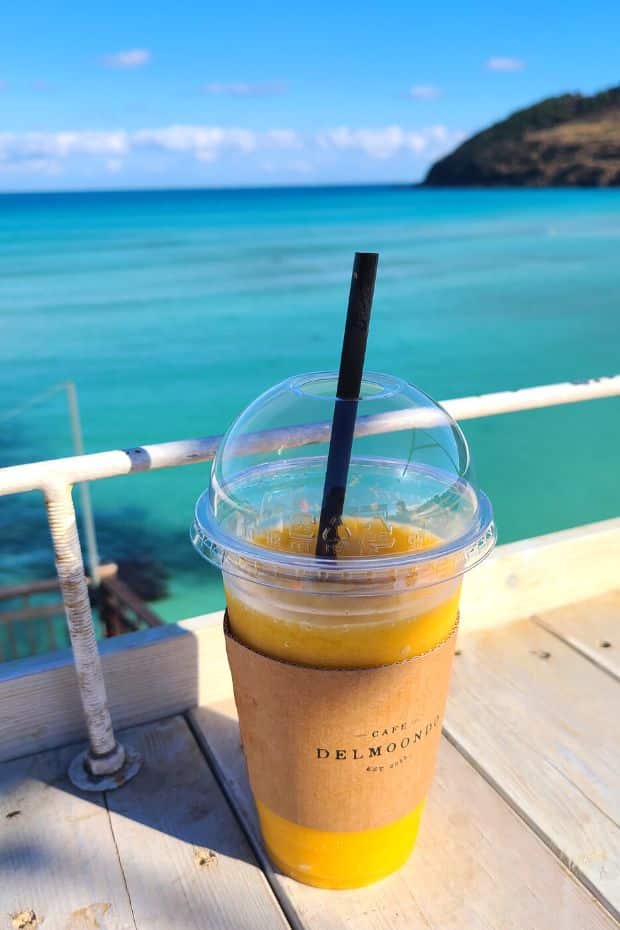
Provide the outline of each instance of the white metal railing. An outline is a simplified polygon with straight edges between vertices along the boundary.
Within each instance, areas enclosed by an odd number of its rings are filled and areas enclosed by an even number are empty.
[[[90,748],[73,760],[70,769],[71,778],[79,787],[96,790],[119,787],[139,770],[140,760],[134,750],[124,748],[116,741],[109,712],[100,658],[97,647],[72,494],[73,484],[121,475],[208,461],[213,458],[221,437],[213,436],[44,461],[0,469],[0,496],[39,489],[44,493],[59,580],[66,613]],[[464,420],[620,395],[620,375],[448,400],[442,405],[456,420]],[[328,440],[331,423],[323,423],[257,433],[247,437],[241,452],[248,453],[267,451],[282,447],[291,448]],[[360,418],[356,425],[356,435],[368,435],[434,425],[438,414],[432,410],[413,410]]]

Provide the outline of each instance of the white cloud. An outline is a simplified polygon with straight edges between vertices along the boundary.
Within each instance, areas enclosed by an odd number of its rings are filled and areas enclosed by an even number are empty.
[[[0,164],[22,165],[28,162],[33,163],[45,159],[65,160],[74,156],[105,157],[108,170],[120,170],[116,166],[120,158],[138,150],[145,151],[151,150],[174,154],[187,154],[202,162],[214,162],[224,151],[247,155],[259,150],[295,150],[304,146],[301,136],[292,129],[275,129],[259,132],[243,128],[228,128],[198,125],[173,125],[159,128],[147,128],[131,132],[124,130],[97,131],[85,130],[50,132],[0,133]]]
[[[127,152],[129,145],[129,135],[123,130],[116,131],[66,131],[53,133],[39,132],[17,133],[0,133],[0,162],[18,161],[28,161],[51,158],[65,158],[75,155],[104,155],[117,156]]]
[[[487,60],[486,65],[488,70],[504,72],[514,72],[523,70],[525,67],[525,62],[519,58],[509,57],[492,57]]]
[[[358,150],[375,159],[388,159],[400,153],[409,151],[420,154],[433,149],[440,145],[454,144],[462,138],[462,133],[449,130],[444,126],[439,125],[417,130],[405,130],[399,124],[380,128],[353,129],[345,126],[320,132],[317,136],[317,143],[323,148],[341,150]]]
[[[290,171],[302,175],[310,175],[316,172],[316,166],[310,161],[305,159],[298,159],[291,162],[288,166]]]
[[[251,153],[256,149],[258,142],[256,133],[250,130],[238,128],[227,128],[192,125],[176,125],[162,128],[139,130],[131,135],[132,146],[136,148],[149,148],[172,153],[188,153],[194,155],[200,162],[214,162],[221,152],[226,150],[246,154]]]
[[[216,162],[218,155],[218,151],[214,149],[201,149],[194,153],[197,160],[202,163],[209,164]]]
[[[410,88],[408,96],[413,99],[420,100],[432,100],[442,96],[442,90],[436,86],[430,85],[415,85]]]
[[[275,148],[290,149],[300,148],[303,144],[300,136],[296,131],[288,129],[273,129],[268,131],[263,135],[264,144]]]
[[[223,151],[234,152],[247,155],[259,149],[295,150],[303,146],[302,138],[296,131],[288,129],[274,129],[258,132],[242,128],[223,128],[219,127],[178,125],[156,129],[148,129],[137,131],[130,136],[132,147],[148,147],[170,152],[183,152],[192,154],[201,162],[213,162]]]
[[[359,149],[374,158],[388,158],[395,154],[398,150],[403,148],[405,135],[403,129],[399,126],[394,125],[380,129],[354,129],[344,126],[321,132],[318,137],[319,144],[325,148],[346,149]]]
[[[11,172],[20,175],[25,175],[42,176],[47,175],[51,176],[60,174],[61,170],[61,165],[59,161],[52,159],[35,158],[17,162],[5,162],[0,155],[0,174]]]
[[[122,50],[116,53],[109,55],[104,58],[104,63],[107,67],[115,69],[131,69],[141,67],[148,63],[151,58],[151,54],[150,50],[142,48],[133,48],[135,49]]]
[[[270,81],[257,83],[239,82],[226,83],[220,82],[214,82],[204,85],[203,92],[208,95],[221,96],[244,97],[253,97],[277,95],[284,93],[287,88],[286,83],[281,81]]]
[[[288,128],[275,128],[258,131],[241,127],[178,124],[130,131],[123,129],[101,130],[72,130],[53,132],[0,133],[0,171],[7,172],[42,174],[60,171],[81,172],[85,167],[110,174],[139,169],[146,171],[158,163],[171,169],[183,159],[192,159],[201,164],[210,165],[218,161],[228,162],[242,160],[249,165],[274,164],[273,172],[292,171],[301,175],[322,170],[326,163],[345,162],[344,155],[355,155],[378,162],[415,155],[425,159],[435,158],[462,140],[464,134],[440,124],[417,129],[409,129],[397,124],[380,127],[358,127],[342,126],[304,133]]]

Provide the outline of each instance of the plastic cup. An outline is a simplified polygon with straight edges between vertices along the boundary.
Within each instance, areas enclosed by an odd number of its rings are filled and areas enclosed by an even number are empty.
[[[329,888],[359,887],[383,877],[403,865],[414,845],[426,796],[417,796],[407,808],[410,786],[434,765],[456,628],[462,575],[490,551],[496,539],[491,506],[473,480],[469,451],[461,430],[446,412],[420,390],[386,374],[368,374],[363,381],[337,558],[325,561],[314,556],[336,380],[332,372],[290,378],[257,399],[230,427],[214,460],[210,485],[197,504],[192,538],[200,553],[222,569],[231,637],[254,654],[279,661],[265,666],[276,690],[291,669],[290,700],[283,700],[282,718],[261,735],[261,753],[248,753],[249,773],[267,853],[282,872],[306,883]],[[269,680],[264,692],[231,662],[246,750],[250,750],[252,716],[246,708],[246,733],[241,705],[269,701]],[[407,713],[367,726],[366,734],[353,734],[355,707],[366,713],[365,687],[374,706],[401,708],[403,688],[413,683]],[[339,733],[341,712],[343,730],[363,739],[352,746],[301,739],[307,718],[324,715],[329,733]],[[431,723],[416,720],[416,681],[426,682],[420,706],[434,707]],[[424,675],[420,662],[442,662],[441,676]],[[261,798],[265,778],[279,780],[278,791]]]

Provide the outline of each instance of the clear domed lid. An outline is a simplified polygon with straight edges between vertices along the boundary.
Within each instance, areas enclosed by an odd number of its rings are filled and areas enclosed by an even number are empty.
[[[337,401],[341,404],[357,404],[356,425],[336,560],[316,558],[316,541],[338,377],[336,372],[319,372],[290,377],[261,395],[235,420],[222,440],[212,466],[210,485],[197,502],[192,538],[200,554],[224,571],[276,585],[299,586],[305,579],[334,581],[345,576],[348,583],[397,586],[404,584],[424,585],[464,572],[482,559],[493,548],[495,533],[491,504],[475,483],[468,446],[460,427],[448,413],[420,389],[395,377],[368,372],[363,379],[359,401]]]

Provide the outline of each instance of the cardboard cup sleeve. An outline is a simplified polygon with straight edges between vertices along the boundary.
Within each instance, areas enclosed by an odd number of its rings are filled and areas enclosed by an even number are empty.
[[[429,791],[435,765],[449,683],[457,625],[447,639],[426,654],[381,667],[349,670],[300,666],[264,656],[240,643],[233,635],[226,615],[223,626],[250,783],[255,798],[282,818],[306,827],[329,832],[358,831],[381,827],[402,818],[421,803]]]

